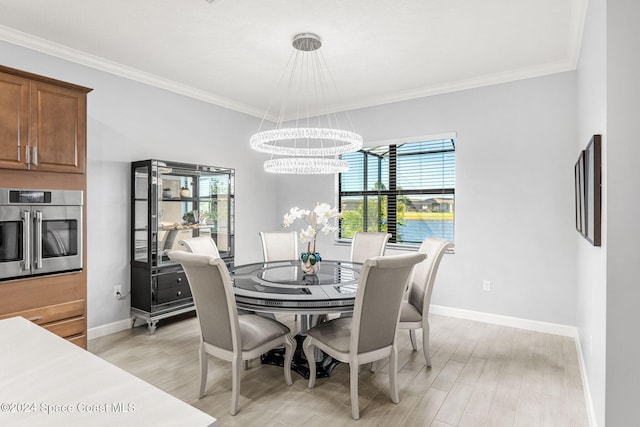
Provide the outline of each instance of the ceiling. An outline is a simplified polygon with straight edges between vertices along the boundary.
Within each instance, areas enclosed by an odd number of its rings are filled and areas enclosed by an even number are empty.
[[[322,38],[321,50],[337,87],[328,103],[335,111],[358,108],[576,69],[588,0],[202,0],[0,0],[0,39],[256,116],[261,118],[277,94],[277,88],[292,50],[290,39],[299,32],[313,32]]]

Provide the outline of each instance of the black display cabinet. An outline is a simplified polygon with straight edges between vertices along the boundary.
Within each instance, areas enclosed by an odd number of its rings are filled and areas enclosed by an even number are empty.
[[[190,311],[195,309],[187,280],[181,266],[168,258],[167,251],[174,249],[184,249],[178,244],[182,239],[199,236],[211,236],[216,243],[221,256],[230,268],[234,265],[234,192],[235,182],[233,169],[157,160],[132,161],[131,170],[131,303],[132,326],[139,319],[146,320],[150,334],[155,331],[158,320]]]

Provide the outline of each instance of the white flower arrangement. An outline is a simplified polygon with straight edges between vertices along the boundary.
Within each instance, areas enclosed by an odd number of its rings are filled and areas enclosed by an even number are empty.
[[[325,234],[329,234],[338,230],[338,226],[335,223],[337,219],[341,218],[342,214],[335,208],[326,203],[318,203],[312,211],[300,209],[296,207],[291,208],[289,212],[284,215],[282,226],[289,227],[298,219],[302,219],[307,223],[307,227],[300,230],[300,239],[303,243],[307,243],[307,257],[312,254],[315,259],[313,265],[316,261],[320,261],[319,255],[316,251],[316,241],[317,233],[321,231]]]

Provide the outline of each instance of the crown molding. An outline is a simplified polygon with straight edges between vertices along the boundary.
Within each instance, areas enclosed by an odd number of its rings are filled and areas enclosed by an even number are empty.
[[[338,107],[340,111],[352,110],[411,100],[426,97],[502,84],[533,78],[575,70],[577,65],[574,60],[569,60],[540,66],[532,67],[501,73],[480,76],[469,79],[439,85],[435,85],[415,90],[397,93],[393,95],[376,97],[369,98],[357,103],[345,104]]]
[[[4,26],[0,25],[0,40],[43,53],[85,66],[176,93],[256,117],[263,118],[264,112],[253,108],[213,94],[146,72],[79,50],[72,48]]]
[[[4,41],[102,71],[169,91],[262,119],[277,121],[275,113],[265,118],[265,112],[254,107],[189,86],[100,57],[4,26],[0,24],[0,39]],[[406,101],[431,96],[500,84],[531,78],[575,70],[577,66],[584,20],[579,19],[573,24],[580,27],[571,43],[570,59],[562,61],[500,73],[479,76],[468,79],[425,87],[418,89],[362,99],[356,102],[332,105],[331,111],[315,111],[310,115],[319,115],[353,110]],[[580,12],[587,13],[586,8]],[[291,120],[292,116],[284,119]]]

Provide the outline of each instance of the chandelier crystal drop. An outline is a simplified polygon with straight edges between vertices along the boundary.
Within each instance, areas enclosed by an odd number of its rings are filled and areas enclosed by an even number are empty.
[[[286,158],[272,159],[264,162],[264,170],[269,173],[288,174],[304,174],[309,175],[342,173],[348,171],[348,162],[338,159],[314,157],[288,157]]]
[[[324,128],[283,128],[273,130],[260,132],[253,135],[250,141],[251,148],[257,151],[272,154],[288,156],[334,156],[359,150],[363,145],[363,141],[362,137],[354,132],[344,130]],[[292,144],[301,139],[306,140],[323,140],[335,142],[333,144],[325,146],[310,147],[290,145],[280,145],[276,142],[283,141],[288,141]]]
[[[348,162],[339,159],[339,155],[360,150],[363,145],[363,138],[353,130],[353,126],[347,112],[319,115],[317,111],[333,111],[326,104],[328,97],[326,80],[330,80],[335,90],[335,84],[319,50],[323,43],[317,35],[309,33],[300,33],[293,37],[292,44],[294,50],[280,83],[288,76],[287,85],[273,130],[262,130],[269,116],[269,107],[264,115],[259,131],[250,138],[250,147],[256,151],[271,154],[272,158],[264,163],[265,171],[273,173],[296,174],[333,174],[348,171]],[[352,130],[346,130],[341,125],[349,125]],[[287,110],[294,111],[296,115],[291,115]],[[285,156],[280,159],[273,156]]]

